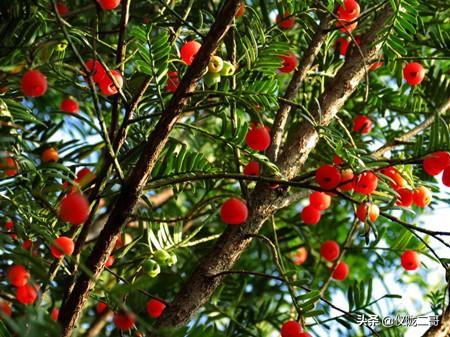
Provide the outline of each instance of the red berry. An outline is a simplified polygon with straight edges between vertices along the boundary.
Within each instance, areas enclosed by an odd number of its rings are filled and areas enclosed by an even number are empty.
[[[293,263],[298,266],[299,265],[303,265],[301,264],[305,263],[308,257],[308,251],[305,247],[301,247],[294,253],[293,258]]]
[[[314,191],[309,197],[310,203],[310,205],[318,210],[324,210],[329,208],[331,203],[331,196],[323,192]]]
[[[235,15],[236,18],[242,17],[245,13],[245,8],[246,10],[245,3],[243,2],[241,2],[237,11]]]
[[[420,258],[418,254],[415,251],[411,250],[406,250],[401,256],[401,264],[404,269],[410,271],[415,270],[420,267]]]
[[[354,174],[352,170],[350,169],[346,169],[341,172],[341,180],[339,184],[339,188],[338,189],[342,191],[349,191],[354,189]]]
[[[32,97],[38,97],[44,95],[46,91],[48,86],[46,77],[38,70],[28,70],[23,76],[21,81],[21,85],[22,91],[25,96]]]
[[[283,16],[282,17],[279,13],[278,16],[277,14],[276,21],[280,29],[286,30],[292,28],[295,24],[295,17],[290,14],[289,12],[285,12]]]
[[[41,155],[42,162],[46,163],[53,162],[57,162],[59,159],[58,151],[54,148],[48,148],[44,150]]]
[[[67,195],[61,200],[60,205],[60,218],[64,221],[69,223],[73,225],[79,225],[85,222],[89,215],[89,204],[86,198],[80,193],[75,192]]]
[[[147,302],[146,306],[147,312],[151,318],[156,318],[160,317],[166,307],[166,305],[162,302],[156,299],[151,299]]]
[[[99,82],[99,86],[100,90],[103,94],[107,96],[114,95],[118,93],[118,89],[108,74],[106,74],[106,76]],[[111,74],[115,79],[120,89],[123,85],[123,78],[121,74],[118,70],[111,70]]]
[[[64,112],[71,114],[74,114],[78,112],[79,108],[78,102],[76,100],[69,98],[67,98],[63,100],[60,105],[60,109]]]
[[[135,315],[129,312],[119,312],[114,314],[114,322],[116,326],[119,330],[130,330],[134,325],[136,320]]]
[[[121,1],[122,0],[97,0],[97,1],[102,9],[105,10],[110,10],[114,9],[118,7]]]
[[[283,73],[289,73],[291,72],[297,67],[298,63],[297,57],[295,54],[291,53],[288,55],[284,55],[279,57],[283,60],[283,63],[281,67],[278,70]]]
[[[28,239],[29,240],[25,240],[22,244],[22,248],[26,250],[30,250],[32,246],[32,241]]]
[[[7,220],[5,223],[4,228],[5,226],[5,229],[9,230],[14,228],[14,222],[11,220]]]
[[[250,175],[259,176],[260,174],[260,167],[259,162],[255,161],[250,161],[244,168],[243,173],[246,175]]]
[[[7,158],[0,158],[0,170],[3,170],[6,175],[6,176],[11,177],[17,175],[18,171],[17,169],[17,165],[14,159],[10,157],[5,157]]]
[[[355,185],[354,190],[358,193],[367,195],[371,194],[376,190],[378,182],[378,178],[373,171],[367,171],[358,175],[355,179]]]
[[[332,278],[341,281],[346,279],[349,273],[349,269],[348,265],[344,262],[340,262],[336,267],[336,268],[332,274]]]
[[[65,255],[71,256],[74,250],[74,243],[72,239],[68,237],[64,236],[60,236],[54,240],[50,248],[51,252],[52,255],[56,258],[61,258]]]
[[[407,64],[403,70],[403,75],[406,82],[412,86],[415,86],[419,84],[423,81],[425,74],[425,70],[421,64],[415,62],[411,62]]]
[[[337,165],[341,165],[345,163],[343,159],[339,156],[337,155],[333,155],[333,159],[332,160],[333,164]]]
[[[58,12],[60,16],[64,16],[68,14],[69,13],[69,9],[65,4],[61,3],[57,3],[56,6]]]
[[[359,16],[360,12],[360,7],[357,1],[353,0],[344,0],[343,5],[339,6],[337,13],[338,13],[339,18],[344,19],[350,21],[355,19]]]
[[[341,37],[336,40],[336,48],[339,48],[339,53],[341,56],[345,56],[347,52],[350,42],[348,39]]]
[[[392,181],[388,182],[393,189],[397,190],[405,185],[405,181],[404,179],[398,170],[394,167],[388,167],[386,168],[381,170],[381,173],[391,179]]]
[[[59,316],[59,308],[56,308],[56,307],[52,309],[50,316],[53,321],[57,321]]]
[[[343,32],[347,34],[349,34],[357,28],[358,22],[350,23],[353,20],[338,19],[336,26]]]
[[[76,181],[81,187],[85,187],[86,186],[93,181],[96,177],[95,172],[94,174],[91,170],[87,168],[84,168],[77,172],[76,179],[75,178]]]
[[[95,64],[93,59],[89,59],[89,60],[85,62],[86,66],[92,74],[93,81],[97,83],[98,83],[104,79],[107,75],[106,76],[106,71],[102,64],[98,61],[96,59]]]
[[[360,133],[364,135],[369,133],[373,127],[373,123],[372,122],[367,116],[363,115],[359,115],[354,118],[353,123],[353,131],[356,132]]]
[[[340,247],[338,243],[332,240],[330,240],[323,243],[320,249],[320,253],[322,257],[326,260],[331,262],[335,260],[339,257],[340,253]]]
[[[109,268],[110,267],[114,264],[115,259],[114,256],[110,255],[105,263],[105,267]]]
[[[178,73],[176,72],[169,72],[167,81],[166,90],[173,93],[174,92],[177,90],[180,80],[178,77]]]
[[[318,210],[314,207],[310,205],[305,207],[304,207],[301,213],[301,218],[304,223],[308,225],[314,225],[318,223],[320,221],[321,215],[320,211]]]
[[[442,182],[445,186],[450,187],[450,167],[449,167],[445,169],[442,176]]]
[[[424,161],[423,162],[423,168],[426,173],[432,176],[435,176],[439,174],[444,170],[449,167],[450,167],[450,154],[449,152],[439,151],[441,152],[436,152],[425,157]]]
[[[281,328],[281,337],[299,337],[300,334],[303,330],[301,324],[296,321],[292,320],[284,323]]]
[[[379,212],[379,208],[376,204],[370,203],[362,203],[360,204],[359,204],[356,211],[356,215],[359,220],[363,222],[365,222],[367,218],[368,217],[370,221],[375,222],[379,216],[380,210]]]
[[[99,302],[96,306],[96,312],[97,314],[101,314],[105,312],[108,308],[108,306],[103,302]]]
[[[270,146],[271,140],[270,133],[268,129],[260,124],[258,124],[251,127],[246,136],[246,142],[247,146],[248,146],[254,150],[259,151],[264,151]]]
[[[315,178],[320,187],[324,189],[329,190],[336,188],[339,183],[340,183],[341,179],[341,174],[337,168],[335,166],[331,165],[323,165],[316,171]]]
[[[185,44],[181,47],[180,54],[181,58],[187,65],[191,65],[192,64],[194,60],[196,55],[200,49],[201,48],[201,44],[199,42],[195,41],[189,41],[184,43]]]
[[[248,214],[248,210],[245,202],[237,198],[230,198],[222,204],[220,211],[220,216],[222,221],[230,225],[239,225],[243,223],[247,220]]]
[[[27,284],[29,280],[30,276],[29,272],[27,271],[23,265],[14,265],[8,269],[7,277],[9,281],[12,285],[17,287],[21,287]]]
[[[432,193],[429,189],[424,186],[420,186],[414,191],[413,196],[413,202],[418,206],[423,208],[427,206],[431,201],[432,197]]]
[[[399,197],[397,199],[396,205],[404,207],[410,207],[413,203],[413,191],[410,190],[406,188],[400,188],[402,189],[398,189],[397,192],[399,195]]]
[[[16,299],[21,303],[27,305],[32,304],[36,301],[38,294],[36,290],[32,285],[27,284],[25,285],[17,288],[16,293]]]
[[[11,304],[2,301],[1,303],[0,301],[0,309],[1,313],[5,316],[11,317],[12,315],[12,309]]]

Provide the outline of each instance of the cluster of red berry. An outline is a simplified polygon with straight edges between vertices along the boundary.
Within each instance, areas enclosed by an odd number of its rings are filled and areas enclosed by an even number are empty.
[[[281,337],[311,337],[311,335],[303,330],[303,328],[301,324],[296,321],[292,320],[291,320],[284,323],[281,328]]]

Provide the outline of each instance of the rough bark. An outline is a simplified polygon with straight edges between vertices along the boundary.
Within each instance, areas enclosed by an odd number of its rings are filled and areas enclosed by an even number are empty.
[[[194,61],[181,81],[178,88],[146,142],[145,147],[146,151],[141,156],[122,188],[104,228],[100,234],[90,255],[85,262],[86,267],[91,271],[92,275],[81,273],[76,282],[71,293],[61,308],[59,318],[62,328],[62,337],[70,337],[92,289],[95,285],[95,281],[103,270],[106,261],[112,250],[117,235],[127,220],[127,215],[132,213],[148,178],[155,165],[157,159],[168,139],[169,134],[180,115],[190,93],[195,90],[196,83],[201,77],[209,61],[210,56],[216,49],[228,30],[239,5],[240,0],[228,0],[219,12]]]
[[[248,235],[258,233],[265,221],[280,208],[286,206],[285,200],[287,196],[272,190],[263,184],[258,184],[248,200],[249,208],[249,217],[245,224],[238,227],[231,227],[226,229],[210,252],[203,257],[173,301],[166,309],[158,322],[159,327],[172,327],[180,325],[188,321],[191,317],[210,297],[222,280],[222,277],[209,277],[230,270],[251,241]],[[374,42],[377,35],[392,14],[391,8],[387,7],[379,15],[368,33],[363,39],[361,49],[363,54],[354,49],[351,53],[333,81],[329,83],[319,100],[321,109],[320,120],[318,110],[314,114],[317,122],[324,126],[330,122],[364,77],[365,69],[365,64],[376,58],[380,48],[379,44]],[[301,168],[309,153],[319,141],[319,135],[313,126],[305,122],[300,127],[281,155],[278,164],[285,178],[290,179],[294,177]],[[158,333],[151,336],[162,336]]]
[[[446,337],[450,336],[450,307],[447,307],[447,308],[443,314],[441,315],[439,320],[439,324],[436,326],[431,327],[423,336],[424,337]]]

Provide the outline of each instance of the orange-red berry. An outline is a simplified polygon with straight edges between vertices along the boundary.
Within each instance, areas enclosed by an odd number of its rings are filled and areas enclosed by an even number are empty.
[[[344,0],[343,5],[339,6],[338,9],[337,13],[339,17],[339,18],[344,19],[350,21],[356,19],[360,14],[360,7],[357,1],[353,0]]]
[[[247,206],[245,202],[237,198],[230,198],[222,204],[220,211],[220,216],[222,221],[230,225],[239,225],[243,223],[247,220],[248,215],[248,211]]]
[[[404,269],[410,271],[415,270],[420,267],[420,258],[416,251],[410,250],[406,250],[401,256],[401,264]]]
[[[89,204],[85,196],[81,194],[76,192],[72,192],[67,195],[61,200],[60,205],[60,219],[73,225],[79,225],[85,222],[89,215]]]
[[[341,171],[341,180],[339,184],[339,190],[344,191],[349,191],[354,189],[354,175],[353,170],[349,169],[344,169],[346,170]]]
[[[59,316],[59,308],[54,307],[51,312],[50,316],[53,321],[57,321]]]
[[[302,333],[303,329],[301,325],[301,324],[296,321],[292,320],[286,322],[282,325],[280,333],[281,333],[281,337],[299,337],[300,333]]]
[[[116,8],[120,5],[121,0],[97,0],[97,1],[102,9],[105,10],[112,10]]]
[[[157,318],[161,316],[163,312],[166,307],[166,304],[156,299],[151,299],[147,302],[146,306],[147,312],[149,316],[153,318]]]
[[[95,309],[97,314],[101,314],[105,312],[108,308],[108,306],[103,302],[98,302],[97,306],[96,304],[96,309]]]
[[[181,58],[187,65],[191,65],[193,62],[197,54],[201,47],[201,45],[199,42],[195,41],[191,40],[193,41],[188,41],[184,43],[180,50],[180,54]]]
[[[378,185],[378,178],[374,172],[370,171],[365,171],[357,176],[355,179],[355,183],[354,188],[355,192],[362,194],[368,195],[373,193],[376,189]]]
[[[21,83],[21,88],[24,95],[30,97],[38,97],[44,95],[47,90],[48,85],[47,83],[47,79],[40,71],[36,70],[29,70],[23,75]]]
[[[20,287],[25,285],[28,283],[30,276],[29,272],[26,269],[23,265],[12,265],[8,270],[7,277],[9,281],[12,285],[16,287]]]
[[[423,208],[427,206],[431,201],[432,197],[432,193],[428,188],[424,186],[420,186],[414,191],[413,196],[413,200],[414,204],[418,206]]]
[[[301,265],[306,262],[307,259],[309,254],[307,249],[304,247],[300,247],[293,255],[293,263],[296,265]]]
[[[326,193],[322,192],[315,191],[309,196],[310,204],[313,207],[319,210],[324,210],[329,208],[331,203],[331,196]]]
[[[245,140],[247,145],[254,150],[259,151],[264,151],[270,146],[271,140],[270,133],[267,127],[260,124],[256,124],[251,126],[249,131],[247,133]]]
[[[54,148],[48,148],[44,150],[41,155],[42,162],[46,163],[53,162],[57,162],[59,158],[58,151]]]
[[[278,70],[283,73],[289,73],[293,71],[297,67],[298,63],[297,57],[295,54],[291,53],[289,54],[280,56],[281,60],[282,58],[283,63],[282,65]]]
[[[413,203],[413,191],[410,190],[406,188],[400,188],[402,189],[398,189],[397,192],[399,196],[397,199],[396,205],[404,207],[410,207]]]
[[[316,181],[319,185],[321,187],[324,189],[329,190],[333,189],[337,187],[341,180],[341,174],[340,172],[335,166],[326,164],[320,167],[316,172],[315,177]]]
[[[320,221],[321,215],[320,211],[314,207],[310,205],[305,207],[304,207],[301,213],[301,219],[305,224],[310,225],[314,225],[318,223]]]
[[[283,16],[282,17],[279,13],[278,16],[277,14],[276,21],[279,27],[280,28],[284,30],[290,29],[294,26],[296,21],[294,16],[290,16],[292,15],[288,12],[285,12]]]
[[[121,74],[118,70],[111,70],[111,73],[117,83],[118,87],[116,86],[108,74],[101,80],[99,82],[99,87],[101,92],[106,96],[114,95],[118,93],[118,91],[123,85],[123,78]]]
[[[442,176],[442,182],[445,186],[450,187],[450,167],[449,167],[445,169]]]
[[[61,111],[71,114],[75,114],[78,112],[79,108],[78,102],[75,100],[71,98],[66,98],[61,102],[60,107]]]
[[[2,171],[7,175],[5,176],[11,177],[17,175],[18,171],[16,161],[11,157],[3,157],[5,158],[0,158],[0,170],[4,170]]]
[[[90,59],[85,62],[86,66],[92,74],[92,78],[94,82],[98,83],[104,79],[107,75],[106,76],[106,71],[102,64],[98,61],[96,59],[95,63],[93,59]]]
[[[168,73],[168,77],[166,86],[166,90],[173,93],[174,92],[176,91],[180,82],[180,80],[176,71],[174,71]]]
[[[339,53],[341,56],[345,56],[347,52],[350,42],[348,39],[341,37],[336,40],[336,49],[339,49]]]
[[[31,285],[27,284],[25,285],[17,288],[16,293],[16,299],[21,303],[26,305],[33,304],[36,300],[38,296],[37,290]]]
[[[11,304],[10,304],[6,302],[1,301],[0,304],[0,309],[2,315],[10,317],[12,316],[12,309]]]
[[[339,244],[335,241],[331,240],[328,240],[321,245],[320,252],[321,256],[326,260],[331,262],[335,260],[339,257],[340,253],[340,248]]]
[[[381,170],[381,173],[389,178],[390,178],[391,181],[389,181],[390,186],[394,189],[397,190],[405,186],[405,181],[401,174],[400,173],[396,168],[391,166],[392,167],[388,167]]]
[[[364,135],[369,133],[373,127],[373,123],[367,116],[363,115],[359,115],[354,118],[353,123],[353,131],[356,132],[360,133]]]
[[[74,248],[74,243],[72,239],[68,237],[64,236],[60,236],[54,240],[50,247],[51,253],[55,258],[61,258],[65,255],[69,256],[73,254]]]
[[[450,153],[448,152],[440,151],[429,155],[425,157],[425,158],[423,162],[423,168],[426,173],[432,176],[435,176],[439,174],[447,168],[450,167]]]
[[[244,2],[241,2],[237,11],[235,15],[236,18],[242,17],[245,13],[246,7]]]
[[[134,326],[136,319],[134,314],[129,312],[125,312],[124,311],[116,313],[115,312],[114,318],[113,320],[116,326],[119,330],[129,330]]]
[[[333,273],[332,274],[332,278],[336,280],[342,281],[346,279],[349,273],[349,269],[348,265],[344,262],[340,262],[336,267]]]
[[[380,210],[379,212],[379,208],[376,204],[370,203],[363,203],[359,204],[356,211],[356,215],[359,220],[363,222],[365,222],[367,218],[371,221],[375,222],[379,216]]]
[[[250,161],[244,168],[243,173],[246,175],[250,175],[259,176],[260,174],[260,167],[259,162],[255,161]]]
[[[419,84],[423,81],[425,74],[425,70],[421,64],[416,62],[410,62],[404,67],[403,71],[403,75],[406,82],[412,86],[415,86]]]

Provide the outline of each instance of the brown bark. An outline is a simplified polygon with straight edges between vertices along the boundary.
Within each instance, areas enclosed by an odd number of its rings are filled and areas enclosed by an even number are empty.
[[[209,61],[210,56],[216,49],[228,30],[239,5],[240,0],[228,0],[218,14],[216,20],[204,41],[194,61],[181,81],[178,88],[146,142],[145,147],[146,151],[141,156],[124,184],[112,210],[110,217],[96,242],[92,252],[85,262],[86,267],[91,271],[92,275],[82,273],[78,278],[72,290],[60,311],[59,320],[61,324],[63,337],[70,337],[92,289],[95,285],[95,281],[103,270],[106,261],[112,250],[117,235],[127,220],[127,215],[132,213],[147,180],[156,163],[157,159],[168,139],[169,134],[180,115],[187,100],[188,94],[195,90],[196,83],[201,77]]]
[[[439,320],[439,324],[436,326],[431,327],[423,336],[424,337],[446,337],[450,336],[450,307],[447,307],[447,308],[443,314],[441,315]]]
[[[246,223],[238,227],[230,227],[225,230],[211,251],[203,257],[173,301],[164,312],[158,323],[160,327],[174,327],[187,322],[190,318],[210,297],[222,280],[222,277],[211,277],[211,275],[220,274],[231,269],[242,253],[251,241],[250,235],[258,233],[265,221],[280,208],[286,206],[285,200],[287,196],[271,190],[264,184],[259,183],[248,200],[249,208],[249,218]],[[365,64],[376,58],[380,48],[379,43],[374,43],[376,37],[392,14],[391,8],[387,7],[379,15],[368,33],[363,39],[362,50],[363,56],[354,47],[351,53],[333,81],[329,83],[319,100],[321,109],[320,120],[318,110],[313,114],[320,125],[325,126],[330,122],[364,77],[365,71]],[[319,134],[311,124],[303,122],[281,155],[278,164],[285,178],[290,179],[294,177],[301,168],[309,153],[315,146],[319,139]],[[159,333],[151,336],[162,336]]]

